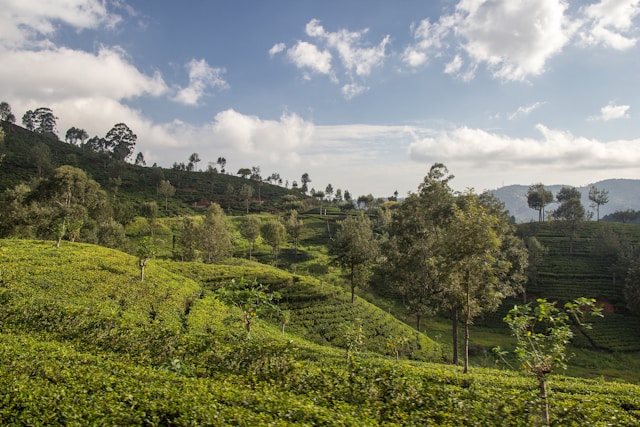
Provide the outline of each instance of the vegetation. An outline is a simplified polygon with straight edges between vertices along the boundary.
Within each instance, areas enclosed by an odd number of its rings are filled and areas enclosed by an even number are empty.
[[[241,176],[226,175],[224,157],[201,172],[197,153],[170,169],[130,164],[136,137],[123,122],[102,138],[90,138],[79,128],[68,129],[66,143],[58,140],[45,110],[28,115],[33,133],[12,124],[10,110],[0,105],[6,137],[0,153],[4,158],[0,172],[0,290],[0,387],[6,391],[0,406],[0,425],[531,425],[540,422],[539,411],[549,397],[551,408],[541,419],[555,425],[640,425],[640,388],[627,382],[639,382],[640,318],[636,316],[640,230],[633,225],[588,221],[569,187],[556,196],[560,204],[550,221],[543,221],[548,198],[543,185],[532,186],[542,197],[539,222],[514,226],[500,201],[486,194],[456,193],[448,184],[453,177],[444,165],[435,163],[416,192],[399,202],[396,193],[386,201],[367,195],[358,197],[358,212],[348,192],[327,185],[324,191],[308,190],[309,174],[301,175],[302,190],[283,188],[277,172],[263,181],[259,165],[241,169]],[[498,360],[483,350],[499,345],[539,380],[537,385],[517,370],[492,368]],[[586,308],[606,315],[592,320],[592,330],[577,321]],[[572,352],[577,354],[566,372],[591,378],[564,377],[550,371],[565,364]],[[464,367],[458,367],[458,328],[464,328]],[[592,202],[605,204],[606,195],[595,189]]]

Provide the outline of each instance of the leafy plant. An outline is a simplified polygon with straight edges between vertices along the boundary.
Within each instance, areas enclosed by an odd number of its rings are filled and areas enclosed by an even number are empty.
[[[254,319],[264,314],[279,310],[274,301],[280,300],[280,294],[276,292],[268,292],[268,288],[254,280],[251,283],[243,278],[239,281],[233,280],[227,285],[219,289],[217,293],[223,302],[238,308],[242,314],[242,320],[248,336],[250,336]]]
[[[562,309],[558,308],[555,302],[550,302],[541,298],[537,299],[535,307],[532,303],[513,307],[504,319],[518,342],[514,352],[522,363],[522,368],[537,377],[540,396],[543,400],[542,419],[545,424],[549,424],[549,403],[546,376],[558,367],[566,369],[566,364],[571,356],[567,354],[566,349],[574,334],[571,328],[572,324],[586,329],[591,328],[590,324],[584,322],[584,317],[588,314],[592,316],[602,316],[601,309],[595,305],[595,299],[588,299],[583,297],[566,303]],[[506,354],[498,347],[494,349],[502,358]]]

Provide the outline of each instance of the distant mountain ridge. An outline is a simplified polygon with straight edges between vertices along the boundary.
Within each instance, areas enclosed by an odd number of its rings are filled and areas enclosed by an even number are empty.
[[[587,212],[593,212],[596,217],[595,209],[588,198],[590,187],[594,186],[601,190],[608,190],[609,203],[600,207],[600,219],[608,214],[629,209],[640,210],[640,179],[608,179],[577,188],[582,193],[582,202]],[[538,212],[528,207],[526,194],[529,189],[529,185],[510,185],[489,191],[502,201],[511,214],[515,218],[517,223],[537,221],[538,217]],[[564,185],[549,185],[544,187],[552,192],[554,197]],[[556,209],[558,203],[552,203],[546,207],[547,214]]]

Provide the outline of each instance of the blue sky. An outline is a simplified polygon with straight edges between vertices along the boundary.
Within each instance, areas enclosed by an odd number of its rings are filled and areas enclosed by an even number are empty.
[[[19,121],[25,111],[43,106],[54,109],[61,139],[70,126],[82,127],[91,135],[103,136],[115,123],[124,122],[138,135],[137,148],[149,162],[168,167],[196,152],[201,156],[200,169],[221,156],[227,158],[227,170],[232,173],[243,167],[260,166],[264,177],[276,172],[291,183],[307,172],[315,189],[324,190],[327,184],[353,193],[383,196],[415,190],[434,162],[443,162],[456,177],[452,184],[458,189],[493,189],[503,185],[532,183],[586,185],[606,178],[640,178],[640,110],[639,0],[566,1],[562,0],[459,0],[390,2],[381,0],[313,1],[127,1],[71,0],[48,2],[33,0],[0,0],[0,100],[8,102]]]

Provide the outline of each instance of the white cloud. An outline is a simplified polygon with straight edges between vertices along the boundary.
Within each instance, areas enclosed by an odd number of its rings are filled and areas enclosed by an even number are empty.
[[[307,41],[299,41],[292,47],[287,50],[287,56],[290,61],[299,68],[305,70],[304,79],[312,78],[306,71],[329,75],[335,84],[339,81],[338,74],[343,72],[353,83],[342,86],[341,90],[346,99],[350,99],[368,89],[362,82],[362,78],[369,76],[374,69],[382,66],[387,56],[386,49],[390,41],[390,35],[385,36],[380,43],[372,46],[364,40],[364,36],[368,33],[367,29],[355,32],[342,29],[335,32],[327,32],[318,19],[313,19],[305,25],[305,34],[314,40],[314,44]],[[273,46],[269,51],[272,56],[286,48],[280,43]],[[343,69],[331,63],[335,53]]]
[[[628,112],[631,106],[627,105],[615,105],[614,103],[610,103],[600,109],[600,115],[596,116],[591,116],[587,119],[590,121],[595,121],[599,120],[604,121],[608,121],[617,119],[628,118],[629,116]]]
[[[108,11],[104,2],[99,0],[72,0],[45,2],[34,0],[4,0],[0,12],[0,42],[3,46],[12,48],[40,42],[44,38],[52,36],[56,30],[55,22],[61,22],[78,30],[96,28],[100,26],[113,27],[121,20],[119,16]]]
[[[11,82],[11,85],[4,85],[2,95],[7,99],[17,98],[30,99],[46,104],[50,102],[67,98],[104,97],[120,100],[144,95],[159,96],[167,92],[167,87],[159,73],[149,76],[143,74],[128,61],[124,52],[118,48],[101,47],[96,54],[61,47],[36,51],[26,50],[22,51],[16,50],[0,52],[2,59],[0,63],[0,81]]]
[[[631,36],[633,27],[633,21],[640,13],[640,0],[602,0],[598,3],[594,3],[582,9],[584,16],[584,28],[579,32],[583,42],[587,45],[602,45],[619,50],[624,50],[633,47],[637,42],[637,38]]]
[[[292,47],[287,50],[287,58],[299,68],[304,68],[321,74],[330,75],[332,74],[332,68],[331,64],[332,56],[330,52],[326,50],[322,51],[315,45],[304,41],[299,41]]]
[[[409,146],[408,153],[411,159],[420,162],[432,162],[436,161],[451,162],[485,168],[489,171],[498,168],[515,170],[529,168],[538,169],[542,166],[547,170],[559,169],[590,170],[596,169],[614,171],[623,168],[636,168],[640,158],[640,140],[625,140],[601,141],[575,136],[569,132],[550,129],[542,125],[536,125],[537,130],[541,133],[542,138],[516,138],[492,133],[479,129],[463,127],[418,140]]]
[[[286,47],[285,43],[275,43],[269,50],[269,55],[272,57],[279,53],[283,52],[286,48]]]
[[[204,59],[198,60],[193,59],[185,65],[189,73],[189,84],[187,87],[180,89],[174,98],[176,101],[186,105],[198,105],[201,98],[207,94],[207,89],[212,88],[224,89],[229,86],[222,76],[226,70],[219,68],[211,68]]]
[[[473,0],[460,0],[457,4],[454,13],[441,16],[437,22],[431,23],[428,19],[421,22],[413,31],[415,42],[406,48],[403,55],[404,62],[411,67],[421,66],[427,62],[429,58],[450,54],[451,48],[458,52],[445,66],[445,73],[455,75],[465,80],[471,80],[478,65],[485,65],[496,78],[507,81],[521,81],[544,72],[547,61],[560,52],[569,41],[575,28],[565,14],[568,5],[562,0],[495,0],[491,1]],[[462,67],[466,61],[469,65],[463,72]]]
[[[534,103],[527,105],[519,107],[515,111],[508,114],[508,119],[513,120],[519,117],[526,116],[530,114],[537,109],[545,105],[547,102],[534,102]]]
[[[352,99],[357,96],[368,90],[369,88],[365,86],[360,85],[356,83],[350,83],[352,84],[347,84],[343,86],[341,90],[344,97],[348,100]]]

